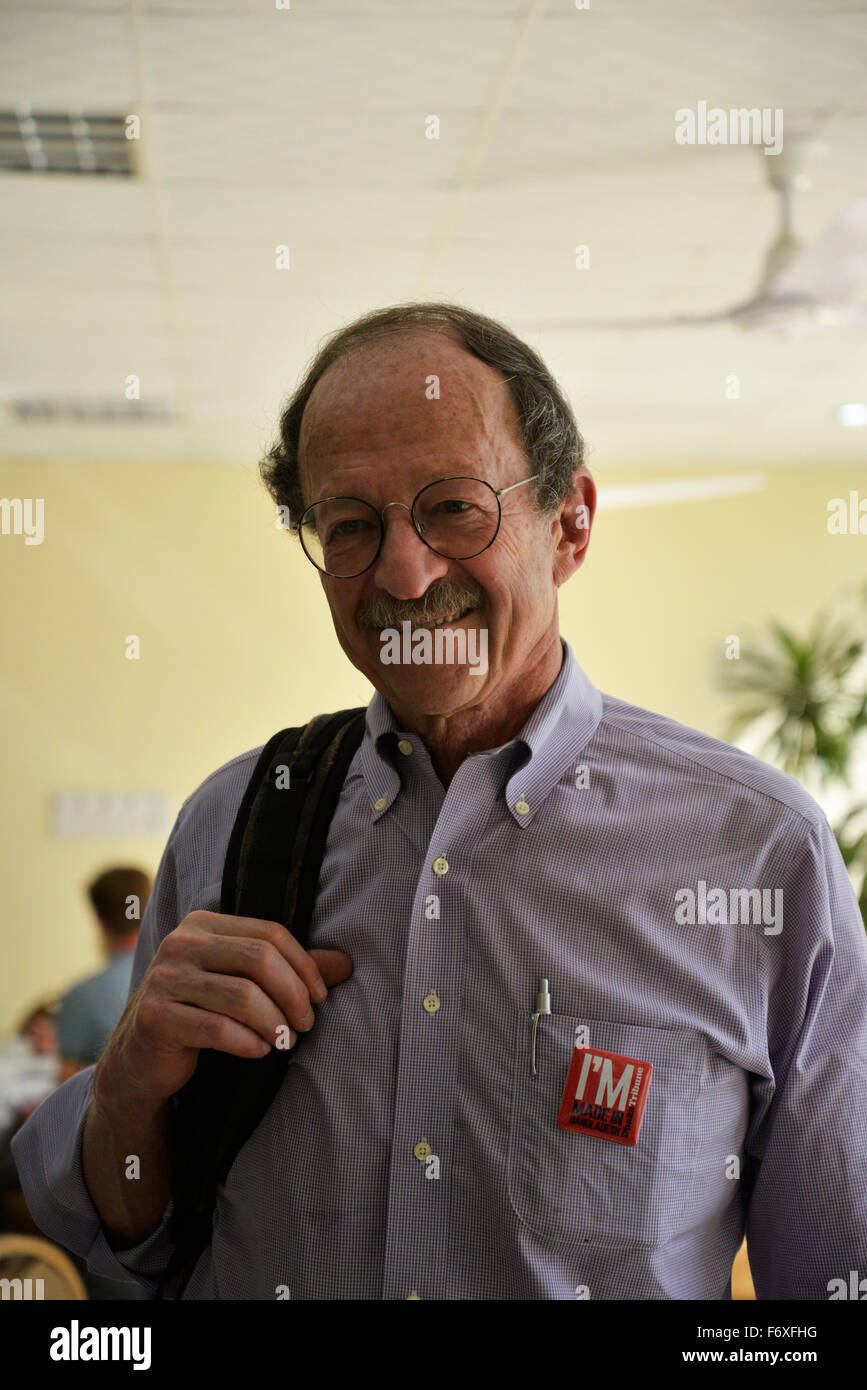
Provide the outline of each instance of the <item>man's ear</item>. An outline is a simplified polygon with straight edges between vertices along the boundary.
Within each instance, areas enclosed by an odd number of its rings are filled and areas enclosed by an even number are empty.
[[[589,544],[597,499],[595,484],[588,470],[582,466],[575,470],[573,477],[573,491],[563,503],[557,516],[552,522],[552,529],[556,543],[554,558],[554,578],[558,588],[583,564]]]

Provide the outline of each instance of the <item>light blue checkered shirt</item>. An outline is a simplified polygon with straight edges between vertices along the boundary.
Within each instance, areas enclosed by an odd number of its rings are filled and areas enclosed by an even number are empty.
[[[502,748],[466,758],[445,791],[418,734],[399,730],[386,701],[376,693],[330,829],[309,945],[340,948],[354,959],[353,977],[332,989],[267,1115],[240,1153],[219,1195],[211,1247],[201,1255],[185,1296],[191,1299],[728,1299],[732,1261],[746,1230],[758,1298],[827,1299],[829,1281],[867,1270],[867,945],[854,894],[824,814],[797,783],[732,746],[596,691],[564,642],[564,666],[518,737]],[[91,1068],[69,1079],[26,1123],[13,1145],[28,1203],[41,1229],[107,1275],[155,1284],[170,1255],[164,1223],[133,1250],[111,1251],[82,1177],[81,1131],[93,1084]],[[135,990],[160,941],[193,909],[217,910],[227,842],[258,748],[220,768],[184,803],[168,842],[140,934],[131,983]],[[654,1064],[640,1140],[633,1148],[557,1127],[558,1111],[579,1024],[593,1046]],[[767,890],[763,903],[782,890],[783,917],[725,924],[709,910],[690,925],[676,904],[718,890]],[[538,1023],[537,1076],[531,1075],[529,1018],[540,977],[549,979],[553,1012]]]

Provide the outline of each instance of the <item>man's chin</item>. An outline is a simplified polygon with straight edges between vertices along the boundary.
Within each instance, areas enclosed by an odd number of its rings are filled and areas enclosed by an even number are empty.
[[[434,717],[448,717],[478,702],[484,689],[486,673],[474,676],[465,668],[450,672],[441,668],[423,667],[383,667],[374,685],[389,703],[412,712],[415,716]]]
[[[446,715],[476,701],[486,683],[487,667],[487,653],[482,654],[476,649],[474,663],[464,662],[449,663],[445,662],[416,663],[409,661],[385,662],[380,660],[380,649],[378,643],[376,656],[365,672],[374,686],[387,700],[395,699],[420,714]]]

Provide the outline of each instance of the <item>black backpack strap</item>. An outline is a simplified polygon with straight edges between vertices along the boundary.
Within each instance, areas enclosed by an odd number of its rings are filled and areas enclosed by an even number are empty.
[[[365,707],[315,717],[305,727],[286,729],[273,736],[261,753],[242,800],[228,844],[221,890],[220,913],[281,922],[302,945],[306,945],[329,827],[350,764],[364,734]],[[292,1050],[273,1049],[262,1059],[247,1059],[211,1049],[201,1049],[195,1073],[175,1098],[171,1140],[174,1253],[155,1296],[178,1297],[203,1249],[210,1241],[217,1186],[225,1180],[236,1157],[269,1108],[304,1037],[302,1033]]]
[[[227,850],[222,883],[220,912],[229,914],[282,922],[303,945],[306,940],[325,843],[318,831],[327,830],[349,765],[363,735],[365,709],[361,708],[313,718],[303,729],[287,729],[275,735],[263,749],[238,811]],[[322,795],[330,780],[332,796]],[[340,775],[340,783],[334,786],[334,777]]]

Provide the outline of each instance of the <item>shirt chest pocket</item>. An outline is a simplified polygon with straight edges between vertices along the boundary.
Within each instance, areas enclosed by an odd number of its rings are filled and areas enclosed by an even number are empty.
[[[551,1014],[540,1017],[536,1042],[536,1076],[531,1075],[529,1016],[522,1013],[516,1021],[513,1085],[507,1165],[507,1190],[516,1216],[537,1236],[559,1242],[591,1244],[614,1249],[653,1249],[668,1242],[688,1201],[695,1171],[699,1139],[696,1130],[698,1100],[707,1060],[707,1044],[702,1034],[689,1030],[636,1026],[584,1017]],[[582,1043],[653,1063],[653,1073],[638,1142],[630,1147],[558,1127],[557,1118],[578,1028],[586,1029]]]

